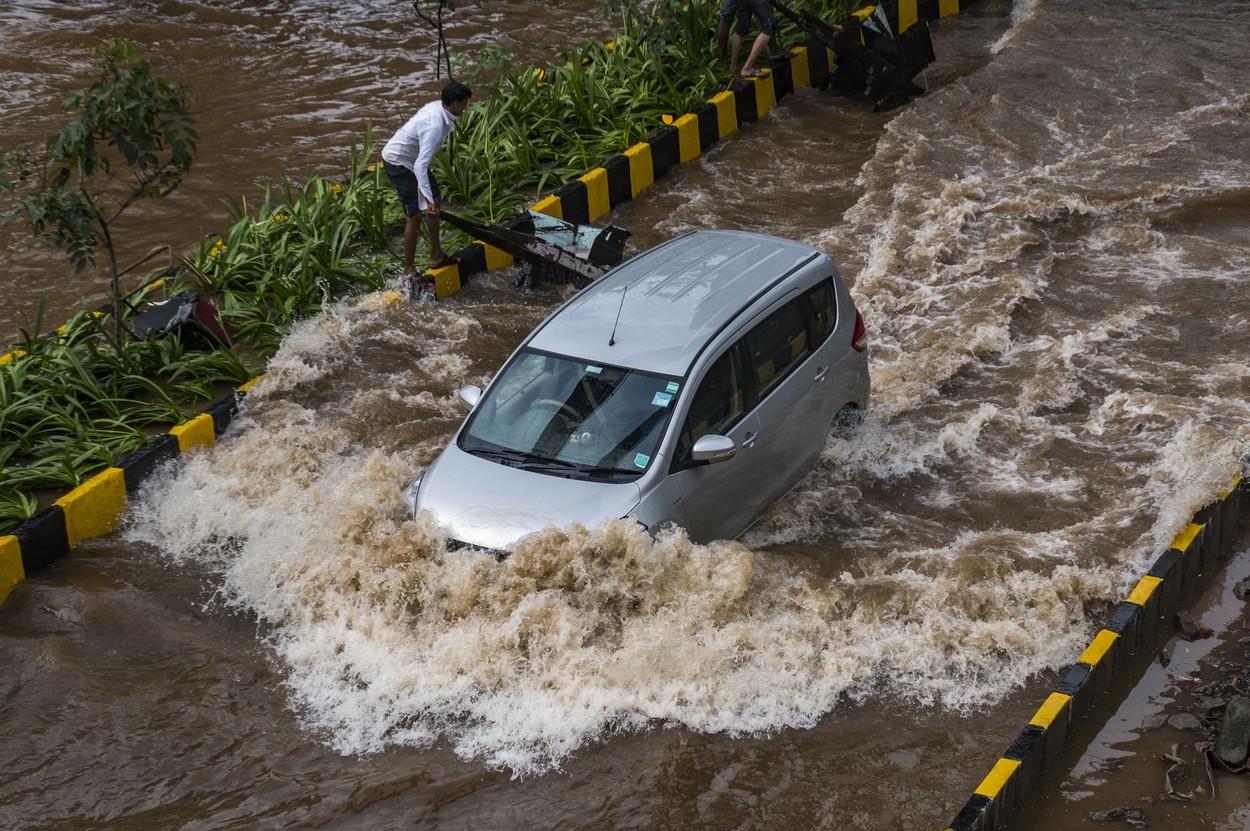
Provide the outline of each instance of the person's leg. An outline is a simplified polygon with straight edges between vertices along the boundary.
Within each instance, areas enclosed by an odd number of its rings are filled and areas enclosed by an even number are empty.
[[[738,60],[743,42],[749,31],[750,23],[753,11],[751,4],[748,0],[738,0],[735,9],[736,19],[733,34],[733,49],[730,64],[731,77],[738,77]]]
[[[770,38],[769,43],[770,53],[774,59],[788,59],[790,55],[789,50],[784,48],[777,37],[775,20],[771,3],[765,3],[756,11],[761,23],[761,31],[768,34]]]
[[[430,263],[441,263],[445,258],[444,254],[441,247],[440,233],[440,219],[437,214],[425,213],[425,220],[426,232],[429,238],[430,258]]]
[[[404,239],[404,267],[403,276],[408,279],[415,275],[414,263],[416,243],[420,228],[420,218],[421,212],[418,202],[418,189],[416,179],[412,172],[403,166],[384,161],[384,169],[396,191],[406,216]]]
[[[717,33],[717,41],[720,58],[724,61],[728,56],[728,43],[730,30],[736,10],[737,0],[723,0]]]
[[[771,6],[768,0],[746,0],[746,17],[753,16],[758,20],[760,27],[760,33],[756,38],[749,55],[742,69],[743,75],[749,75],[755,72],[755,64],[765,48],[769,43],[775,28]],[[743,29],[745,35],[745,27]]]
[[[403,278],[408,279],[415,277],[415,270],[414,261],[416,244],[421,222],[419,213],[407,217],[405,226],[404,241],[404,263]]]
[[[753,44],[747,59],[742,68],[742,75],[748,76],[755,72],[755,63],[765,47],[770,42],[770,36],[762,31],[756,38]]]
[[[426,230],[429,240],[431,264],[437,263],[441,264],[446,258],[441,247],[439,210],[441,201],[441,187],[432,170],[427,173],[434,201],[433,211],[426,210],[425,219]]]

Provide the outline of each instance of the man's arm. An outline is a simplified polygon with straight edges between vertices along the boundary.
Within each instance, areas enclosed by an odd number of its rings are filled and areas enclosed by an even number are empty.
[[[436,204],[429,178],[429,167],[432,160],[445,138],[445,134],[434,125],[423,123],[418,126],[419,152],[413,166],[413,171],[418,183],[419,190],[422,197],[430,208]]]

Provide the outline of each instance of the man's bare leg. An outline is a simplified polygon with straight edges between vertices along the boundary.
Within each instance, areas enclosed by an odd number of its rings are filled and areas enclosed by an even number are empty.
[[[742,36],[735,31],[732,38],[732,44],[729,67],[730,74],[731,78],[737,77],[737,73],[738,58],[742,44]]]
[[[427,212],[425,216],[425,224],[430,246],[430,261],[433,263],[441,262],[444,258],[439,232],[440,230],[440,218],[438,212]]]
[[[407,216],[405,227],[404,238],[404,266],[403,277],[408,280],[415,276],[414,258],[417,239],[420,227],[420,215]]]
[[[742,68],[743,75],[749,75],[755,71],[755,63],[759,56],[770,41],[770,35],[761,32],[754,41],[749,55]]]

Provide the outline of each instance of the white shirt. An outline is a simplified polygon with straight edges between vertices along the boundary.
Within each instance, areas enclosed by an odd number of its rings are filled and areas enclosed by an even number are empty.
[[[440,99],[423,106],[393,135],[383,148],[381,155],[384,161],[404,166],[413,171],[419,186],[419,207],[425,210],[434,199],[429,180],[429,166],[433,157],[455,126],[456,116],[442,104]]]

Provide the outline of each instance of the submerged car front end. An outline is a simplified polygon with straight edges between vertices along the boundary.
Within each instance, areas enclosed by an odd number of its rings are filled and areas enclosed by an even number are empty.
[[[608,518],[627,516],[640,502],[640,490],[635,482],[592,481],[534,472],[470,454],[452,443],[409,489],[408,498],[414,512],[427,511],[445,531],[450,542],[505,552],[519,539],[527,534],[551,527],[561,527],[575,523],[592,526]]]

